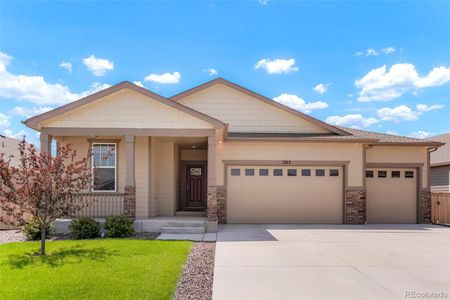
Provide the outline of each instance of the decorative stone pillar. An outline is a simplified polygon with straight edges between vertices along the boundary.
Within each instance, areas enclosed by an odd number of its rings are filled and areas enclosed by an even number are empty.
[[[216,232],[217,230],[218,219],[217,210],[217,197],[216,174],[216,136],[209,136],[208,138],[207,177],[207,228],[206,228],[208,232]]]
[[[223,186],[218,186],[217,189],[217,211],[218,223],[221,224],[225,224],[226,222],[226,188]]]
[[[432,223],[431,222],[431,191],[427,189],[422,189],[420,192],[419,198],[420,206],[419,204],[420,210],[419,219],[419,223],[426,224]]]
[[[124,215],[128,217],[129,218],[134,219],[136,216],[136,188],[133,186],[125,186],[124,195]]]
[[[125,216],[135,219],[136,215],[136,198],[135,175],[135,136],[128,135],[125,136],[126,148],[126,174],[124,194],[124,212]]]
[[[345,195],[345,217],[344,224],[365,224],[366,220],[366,189],[352,189],[350,190],[346,190]]]

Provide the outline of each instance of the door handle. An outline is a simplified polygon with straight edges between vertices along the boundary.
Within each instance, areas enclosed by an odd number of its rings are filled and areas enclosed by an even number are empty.
[[[188,184],[186,187],[186,192],[189,192],[190,188]]]

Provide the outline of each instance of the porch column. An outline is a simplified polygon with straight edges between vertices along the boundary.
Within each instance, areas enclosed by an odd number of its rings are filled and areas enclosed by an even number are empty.
[[[216,173],[216,136],[209,136],[208,140],[207,175],[207,216],[208,218],[207,231],[212,232],[217,231],[218,215],[217,217],[217,196]]]
[[[51,148],[52,140],[52,136],[44,133],[41,133],[40,136],[40,152],[43,153],[47,153],[51,154]]]
[[[126,174],[124,196],[124,215],[130,218],[135,218],[136,214],[136,198],[135,175],[135,136],[129,135],[125,135],[126,149]]]

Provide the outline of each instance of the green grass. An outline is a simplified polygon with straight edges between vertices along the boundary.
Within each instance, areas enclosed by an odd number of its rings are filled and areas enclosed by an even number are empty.
[[[34,255],[39,248],[39,242],[12,243],[0,246],[0,299],[172,299],[178,280],[192,244],[191,242],[179,242],[157,241],[126,239],[103,239],[101,240],[65,241],[47,242],[47,257],[41,257]]]

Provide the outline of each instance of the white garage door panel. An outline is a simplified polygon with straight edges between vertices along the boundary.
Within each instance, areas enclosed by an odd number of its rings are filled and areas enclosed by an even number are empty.
[[[415,169],[398,169],[380,168],[378,169],[366,169],[370,173],[366,175],[366,188],[367,192],[366,199],[367,223],[416,223],[417,216],[417,173]],[[387,173],[385,178],[379,176],[379,171]],[[413,178],[406,178],[406,172],[411,172],[408,174],[412,174]],[[393,176],[393,172],[400,172],[400,177]]]
[[[232,166],[227,169],[227,223],[343,223],[343,171],[341,167],[296,167]],[[269,176],[259,176],[259,169],[268,169]],[[325,171],[325,176],[315,176],[315,169],[321,169]],[[254,176],[245,176],[245,169],[254,169]],[[288,176],[288,169],[297,169],[297,176]],[[302,169],[311,169],[311,176],[302,176]],[[282,169],[284,175],[278,176],[273,175],[274,169]],[[330,176],[330,169],[338,170],[339,176]],[[231,171],[240,169],[240,176],[232,176]]]

